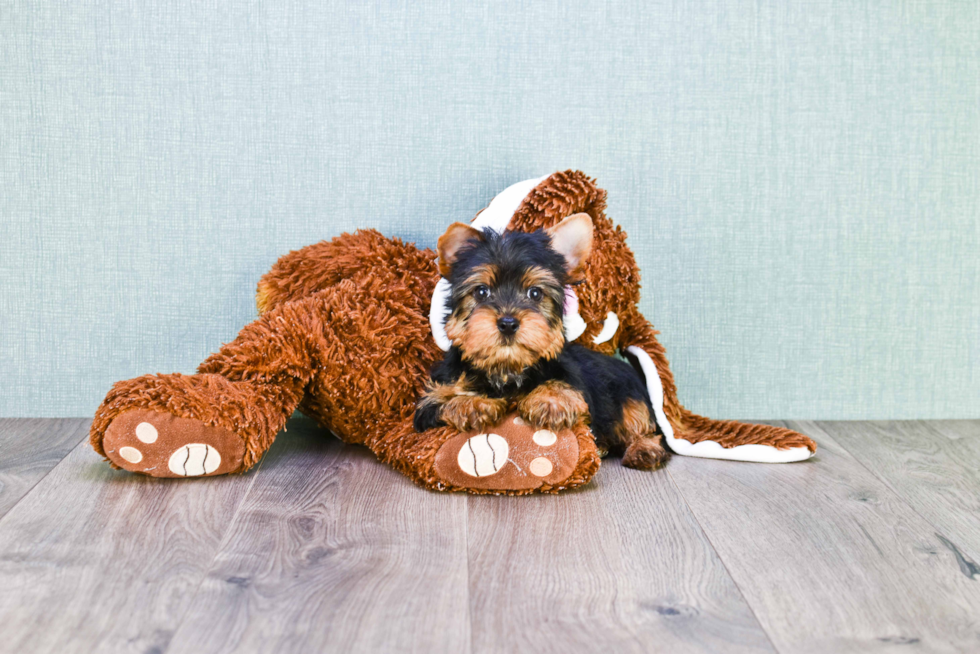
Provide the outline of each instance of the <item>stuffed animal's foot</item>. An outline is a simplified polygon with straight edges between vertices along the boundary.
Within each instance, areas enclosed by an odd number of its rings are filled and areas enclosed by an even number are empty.
[[[641,438],[634,441],[628,446],[622,458],[622,464],[627,467],[644,470],[652,470],[658,468],[666,462],[670,455],[666,448],[660,442],[660,438]]]
[[[552,492],[581,485],[588,482],[599,467],[599,460],[591,434],[581,422],[573,428],[556,431],[534,428],[517,415],[510,414],[497,424],[487,430],[472,430],[453,437],[440,448],[436,455],[434,472],[452,489],[474,492],[500,492],[517,494],[537,491]]]
[[[246,450],[244,440],[237,434],[227,429],[207,425],[197,420],[179,417],[159,411],[137,409],[123,412],[112,421],[106,431],[102,443],[106,455],[110,461],[120,468],[157,477],[188,477],[218,475],[241,471]]]
[[[588,412],[588,406],[581,393],[566,383],[558,381],[549,381],[538,386],[520,401],[518,408],[523,419],[535,427],[555,430],[570,429],[580,418]]]
[[[215,374],[182,375],[145,375],[115,384],[96,413],[90,432],[90,443],[115,466],[131,471],[158,477],[186,477],[216,475],[244,471],[254,466],[270,446],[292,409],[284,402],[292,399],[282,387],[244,381],[234,382]]]

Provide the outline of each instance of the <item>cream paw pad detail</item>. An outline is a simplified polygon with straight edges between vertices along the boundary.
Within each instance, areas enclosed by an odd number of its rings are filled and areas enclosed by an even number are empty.
[[[106,455],[116,466],[130,471],[157,477],[191,477],[225,474],[241,470],[245,447],[241,437],[227,429],[207,425],[195,419],[178,417],[167,413],[142,409],[123,412],[112,422],[106,431],[103,445]]]
[[[491,490],[529,490],[545,485],[556,486],[569,477],[578,463],[579,447],[575,433],[571,430],[563,430],[557,433],[546,429],[535,429],[515,414],[510,414],[492,428],[479,432],[471,431],[454,437],[441,447],[436,457],[435,472],[453,486]]]
[[[220,465],[221,457],[217,449],[207,444],[193,443],[179,448],[173,452],[168,461],[168,467],[170,471],[179,476],[199,476],[213,473]]]
[[[459,451],[457,462],[461,470],[468,475],[475,477],[482,477],[496,474],[506,464],[509,451],[508,442],[501,436],[494,433],[479,434],[468,439],[463,447]]]

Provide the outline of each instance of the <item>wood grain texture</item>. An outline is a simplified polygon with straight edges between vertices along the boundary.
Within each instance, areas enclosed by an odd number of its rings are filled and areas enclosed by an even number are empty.
[[[5,418],[0,420],[0,517],[7,513],[28,491],[66,456],[81,441],[86,438],[90,419],[37,419]]]
[[[195,480],[156,480],[113,471],[83,441],[58,463],[56,449],[85,438],[86,420],[0,422],[0,475],[20,497],[0,520],[0,652],[131,652],[179,654],[234,651],[487,652],[663,651],[668,652],[980,652],[980,566],[975,555],[980,422],[896,423],[788,423],[819,441],[818,457],[800,464],[768,465],[674,457],[663,472],[633,472],[608,459],[592,485],[565,495],[521,498],[479,497],[423,491],[377,461],[364,449],[343,445],[302,418],[291,422],[260,466],[247,475]]]
[[[513,498],[483,496],[469,498],[469,582],[474,652],[568,652],[591,651],[642,652],[773,652],[772,646],[664,471],[629,471],[614,460],[607,460],[593,484],[583,490],[562,495]]]
[[[240,502],[253,479],[252,475],[192,480],[158,480],[113,470],[83,441],[0,520],[0,652],[161,652],[166,647],[212,560]]]
[[[870,471],[878,477],[937,529],[945,547],[961,560],[961,566],[980,582],[980,499],[980,421],[897,422],[822,422],[818,424]]]
[[[230,538],[209,572],[185,621],[172,642],[171,652],[468,652],[470,640],[466,559],[466,495],[425,492],[377,461],[366,448],[346,446],[306,421],[293,421],[269,454],[231,530]]]
[[[675,458],[668,469],[708,537],[780,652],[977,651],[980,641],[980,583],[963,573],[955,556],[943,545],[930,524],[814,423],[786,423],[814,438],[821,446],[815,459],[797,464],[771,465]]]

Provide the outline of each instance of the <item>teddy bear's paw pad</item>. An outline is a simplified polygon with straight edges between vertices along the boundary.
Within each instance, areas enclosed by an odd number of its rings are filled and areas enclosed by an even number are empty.
[[[506,464],[509,448],[507,441],[498,434],[491,433],[478,435],[468,439],[457,455],[457,462],[460,469],[468,475],[475,477],[482,477],[496,474]]]
[[[170,471],[179,476],[199,476],[212,473],[220,467],[221,457],[217,449],[207,444],[195,443],[185,445],[173,452],[168,461],[168,467]]]
[[[463,489],[484,490],[532,490],[543,486],[557,487],[570,476],[577,466],[580,452],[575,433],[569,429],[556,432],[544,429],[536,430],[515,414],[509,414],[499,423],[485,432],[467,432],[453,437],[442,446],[436,455],[435,472],[449,485]]]
[[[121,414],[108,426],[103,441],[103,448],[110,460],[123,469],[156,477],[192,477],[225,474],[241,470],[246,446],[241,437],[228,429],[206,425],[198,420],[174,416],[168,413],[146,410],[131,410]]]

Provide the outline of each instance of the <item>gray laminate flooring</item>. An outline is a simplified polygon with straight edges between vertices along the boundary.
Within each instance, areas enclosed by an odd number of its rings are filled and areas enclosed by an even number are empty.
[[[810,435],[821,445],[817,458],[799,464],[768,465],[674,457],[664,470],[648,473],[628,470],[608,459],[589,487],[562,495],[517,498],[435,493],[418,488],[362,448],[347,446],[296,417],[258,467],[245,475],[193,480],[157,480],[111,470],[87,445],[88,419],[0,419],[0,652],[297,652],[822,652],[980,652],[980,422],[779,422]]]

